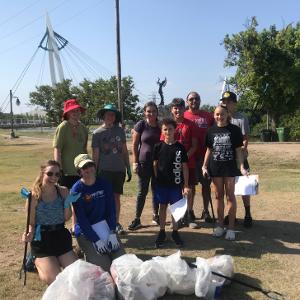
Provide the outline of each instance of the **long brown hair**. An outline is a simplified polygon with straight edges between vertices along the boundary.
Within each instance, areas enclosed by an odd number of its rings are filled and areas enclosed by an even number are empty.
[[[42,185],[44,173],[45,169],[50,166],[57,166],[60,170],[60,165],[57,161],[53,160],[48,160],[47,163],[40,166],[40,173],[36,179],[35,180],[32,187],[32,194],[34,198],[38,200],[41,198],[42,190]]]

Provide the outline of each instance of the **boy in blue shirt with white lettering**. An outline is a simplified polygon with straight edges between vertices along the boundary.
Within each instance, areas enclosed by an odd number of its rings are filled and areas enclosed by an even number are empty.
[[[160,248],[164,243],[166,239],[165,227],[166,219],[166,212],[168,204],[172,204],[178,201],[184,196],[186,197],[189,194],[190,190],[188,186],[188,178],[189,176],[187,163],[188,159],[186,151],[183,145],[176,141],[174,137],[176,126],[177,126],[175,121],[171,119],[164,119],[161,123],[162,126],[161,131],[164,136],[164,140],[154,146],[153,157],[153,163],[155,178],[156,176],[157,185],[155,189],[155,198],[159,205],[160,230],[155,243],[157,248]],[[172,217],[173,231],[171,237],[178,247],[183,247],[183,242],[179,236],[177,224]]]

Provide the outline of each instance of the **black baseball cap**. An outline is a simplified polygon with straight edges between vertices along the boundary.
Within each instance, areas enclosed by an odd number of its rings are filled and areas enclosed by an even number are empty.
[[[170,104],[171,109],[173,107],[185,107],[185,101],[181,98],[174,98]]]
[[[221,97],[220,101],[226,100],[230,100],[236,103],[237,101],[237,95],[234,93],[230,91],[225,91],[222,95],[222,99]]]

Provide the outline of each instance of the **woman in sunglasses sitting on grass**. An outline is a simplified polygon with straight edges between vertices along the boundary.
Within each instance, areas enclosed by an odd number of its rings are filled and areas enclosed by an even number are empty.
[[[67,188],[58,185],[58,180],[60,176],[60,164],[53,160],[49,160],[46,164],[41,166],[40,173],[33,184],[32,191],[32,198],[30,214],[30,224],[28,234],[24,233],[22,237],[23,242],[31,242],[31,250],[32,254],[35,259],[35,264],[39,274],[39,277],[49,285],[54,281],[57,275],[61,272],[61,268],[65,268],[78,259],[72,249],[72,238],[70,233],[65,227],[65,222],[71,217],[72,213],[70,203],[72,197],[68,197],[69,193]]]

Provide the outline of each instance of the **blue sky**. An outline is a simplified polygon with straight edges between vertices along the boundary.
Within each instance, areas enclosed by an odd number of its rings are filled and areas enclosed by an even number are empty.
[[[158,97],[156,79],[167,77],[168,82],[164,90],[165,102],[169,103],[173,97],[185,97],[191,89],[200,92],[203,104],[216,104],[220,95],[222,78],[231,74],[232,70],[223,68],[224,59],[226,55],[224,47],[220,44],[227,33],[232,34],[244,30],[247,20],[256,15],[260,29],[267,28],[274,23],[279,29],[291,23],[299,21],[300,1],[293,0],[281,1],[259,0],[245,1],[163,0],[120,0],[121,42],[122,76],[132,75],[136,86],[136,92],[143,103],[151,98],[153,92]],[[98,63],[93,64],[98,73],[79,72],[78,61],[72,65],[70,50],[61,50],[65,77],[74,76],[74,84],[82,80],[82,74],[92,80],[97,76],[106,78],[115,74],[116,66],[115,25],[115,0],[109,0],[16,0],[12,1],[2,1],[0,15],[0,81],[0,106],[9,112],[6,97],[34,53],[45,32],[46,11],[48,11],[54,30]],[[14,106],[14,112],[23,112],[33,109],[27,106],[29,94],[37,84],[50,84],[48,61],[44,56],[44,51],[38,50],[33,62],[15,93],[20,99],[22,103],[20,107]]]

